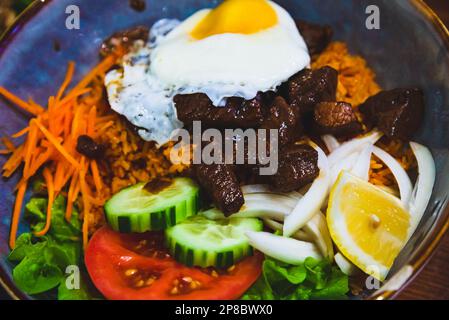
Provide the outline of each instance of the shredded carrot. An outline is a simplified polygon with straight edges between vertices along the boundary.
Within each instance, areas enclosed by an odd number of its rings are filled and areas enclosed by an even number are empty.
[[[14,246],[24,194],[29,180],[41,169],[47,186],[49,202],[45,227],[35,235],[41,236],[47,233],[51,225],[51,207],[57,194],[61,194],[67,196],[67,205],[65,215],[66,220],[70,221],[75,203],[78,199],[82,199],[82,213],[80,217],[84,218],[83,229],[83,245],[87,244],[90,226],[89,219],[92,210],[98,213],[98,208],[104,204],[103,190],[106,188],[96,161],[90,161],[76,151],[78,136],[86,134],[95,138],[113,125],[117,116],[112,116],[107,106],[102,102],[103,94],[102,84],[106,71],[116,62],[117,56],[110,56],[105,59],[89,72],[73,89],[69,90],[75,71],[75,64],[70,61],[63,81],[55,95],[48,98],[47,110],[30,98],[27,102],[0,86],[0,95],[34,116],[26,127],[12,135],[12,139],[24,137],[24,142],[16,147],[9,138],[2,138],[5,149],[0,150],[0,154],[8,154],[9,158],[2,167],[2,176],[8,178],[23,165],[22,177],[16,187],[17,195],[13,213],[10,241],[10,246]],[[109,186],[106,192],[110,192]]]
[[[113,66],[116,61],[117,57],[116,57],[112,55],[107,57],[88,73],[72,90],[69,94],[73,92],[79,91],[81,89],[85,88],[88,84],[94,80],[94,78],[101,74],[105,72]]]
[[[31,121],[37,125],[37,126],[46,137],[63,156],[73,165],[78,168],[79,167],[79,163],[65,150],[56,137],[55,137],[43,126],[37,121],[34,119]]]
[[[26,134],[30,131],[29,127],[27,127],[23,129],[16,133],[11,136],[13,138],[18,138]]]
[[[83,236],[83,247],[85,248],[87,247],[88,239],[88,224],[90,208],[91,204],[89,200],[90,194],[85,179],[86,171],[87,171],[85,167],[85,158],[83,158],[81,162],[81,167],[79,176],[80,178],[80,186],[82,194],[81,197],[82,197],[83,207],[83,213],[84,213],[82,230]]]
[[[37,115],[44,112],[44,109],[40,109],[40,108],[34,105],[31,105],[18,97],[3,87],[0,87],[0,95],[4,96],[6,99],[15,104],[19,107],[28,112],[34,115]]]
[[[45,180],[47,188],[48,194],[48,200],[47,211],[46,222],[45,227],[41,230],[35,233],[36,236],[42,236],[46,234],[49,230],[51,225],[52,209],[52,208],[54,201],[55,194],[54,185],[54,180],[49,168],[45,168],[43,172],[43,176]]]
[[[12,216],[11,228],[10,232],[9,243],[10,248],[15,248],[15,244],[20,216],[23,203],[27,187],[27,182],[25,181],[21,183],[18,189]]]
[[[102,184],[102,180],[100,175],[97,163],[94,159],[92,162],[91,160],[91,169],[94,182],[97,192],[101,192],[102,188],[103,188]]]
[[[7,149],[8,150],[12,152],[16,150],[16,148],[12,141],[7,137],[2,137],[1,139],[4,145]]]
[[[67,88],[71,81],[73,77],[75,65],[73,61],[70,61],[68,65],[68,69],[64,80],[63,83],[60,88],[56,97],[56,101],[60,101],[63,94]]]

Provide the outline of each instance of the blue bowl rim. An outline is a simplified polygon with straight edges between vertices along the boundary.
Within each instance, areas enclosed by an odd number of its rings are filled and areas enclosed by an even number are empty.
[[[413,273],[398,291],[387,291],[375,294],[367,298],[370,300],[386,300],[393,299],[409,285],[418,275],[430,260],[434,254],[443,237],[449,229],[449,204],[444,208],[442,216],[448,217],[445,221],[441,221],[441,217],[435,222],[440,224],[439,227],[435,228],[429,238],[432,239],[428,245],[419,250],[415,257],[410,263],[413,269]],[[42,8],[54,0],[35,0],[17,17],[15,21],[0,37],[0,58],[8,46],[14,38],[16,34],[24,28],[29,20],[33,18]],[[436,13],[422,0],[409,0],[419,13],[431,22],[435,30],[441,37],[449,52],[449,30]],[[25,294],[11,281],[7,275],[7,271],[0,267],[0,286],[4,288],[8,295],[15,300],[29,300],[29,297]]]

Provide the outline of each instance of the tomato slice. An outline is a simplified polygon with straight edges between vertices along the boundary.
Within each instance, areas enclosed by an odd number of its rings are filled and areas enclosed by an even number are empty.
[[[95,286],[107,299],[122,300],[227,300],[238,299],[260,276],[263,256],[259,253],[247,258],[226,271],[220,271],[187,267],[175,261],[163,248],[164,238],[162,233],[128,234],[120,234],[105,226],[100,229],[95,233],[90,241],[85,254],[85,263],[89,274]]]

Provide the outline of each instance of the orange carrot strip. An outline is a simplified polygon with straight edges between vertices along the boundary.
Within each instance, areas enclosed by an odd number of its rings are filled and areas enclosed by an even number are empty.
[[[4,163],[3,169],[4,171],[3,176],[7,178],[11,176],[17,169],[20,165],[23,159],[24,153],[23,154],[24,146],[23,144],[16,149],[5,164]]]
[[[23,176],[28,179],[30,177],[29,173],[29,169],[31,165],[31,158],[35,150],[37,143],[37,139],[38,129],[37,127],[33,125],[33,119],[30,123],[30,132],[27,138],[26,143],[26,147],[24,159],[24,163]]]
[[[68,222],[70,222],[72,214],[73,208],[73,204],[79,192],[78,174],[76,171],[72,177],[69,187],[69,189],[67,199],[67,205],[66,210],[65,217]]]
[[[12,152],[16,149],[16,148],[12,141],[7,137],[2,137],[1,139],[5,147]]]
[[[79,90],[84,88],[99,74],[103,73],[113,66],[116,60],[116,57],[111,55],[107,57],[88,73],[72,90],[71,93]]]
[[[37,236],[42,236],[46,234],[49,230],[51,225],[52,209],[53,204],[55,195],[54,184],[53,176],[48,168],[44,168],[43,174],[46,184],[48,192],[48,197],[47,214],[45,227],[41,230],[37,232],[33,233]]]
[[[62,85],[61,86],[56,97],[56,101],[60,101],[63,94],[67,88],[71,81],[73,77],[75,67],[75,63],[72,61],[70,61],[68,65],[68,67],[66,75]]]
[[[87,186],[85,179],[86,170],[85,167],[85,158],[83,157],[81,165],[80,174],[80,184],[82,196],[83,205],[83,209],[84,213],[82,230],[83,236],[83,245],[84,249],[86,249],[88,241],[88,223],[90,208],[90,204],[89,199],[90,193]]]
[[[37,115],[45,111],[44,110],[44,109],[37,108],[36,106],[32,106],[28,103],[18,97],[3,87],[0,87],[0,95],[4,96],[5,98],[19,107],[28,112],[34,115]]]
[[[26,134],[31,130],[29,129],[31,128],[27,127],[25,128],[20,131],[16,133],[11,136],[13,138],[18,138]]]
[[[93,136],[95,131],[96,113],[96,108],[94,105],[89,111],[88,115],[87,124],[87,135],[91,136],[91,137]]]
[[[1,151],[0,149],[0,154],[3,155],[7,155],[12,153],[12,151],[11,150],[3,149]]]
[[[103,184],[102,181],[99,171],[97,163],[94,159],[92,162],[91,160],[91,169],[94,182],[97,192],[101,192]]]
[[[15,244],[20,216],[23,202],[25,194],[27,187],[27,181],[23,181],[25,182],[20,183],[17,194],[14,206],[12,217],[11,227],[9,241],[9,245],[11,249],[15,249]]]
[[[45,136],[54,146],[59,152],[59,153],[67,159],[71,164],[77,168],[79,168],[79,164],[64,148],[60,143],[57,138],[52,135],[48,130],[37,121],[33,119],[32,122],[34,122],[42,132]]]

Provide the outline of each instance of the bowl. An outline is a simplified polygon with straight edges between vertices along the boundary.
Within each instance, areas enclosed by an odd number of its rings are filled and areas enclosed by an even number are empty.
[[[425,91],[427,108],[424,127],[418,134],[416,140],[431,147],[437,166],[437,180],[430,204],[419,227],[397,260],[386,282],[377,290],[364,290],[359,298],[368,299],[392,299],[415,277],[430,258],[436,246],[449,226],[449,33],[437,16],[420,0],[346,0],[342,1],[326,0],[311,0],[307,1],[279,0],[279,4],[285,7],[294,17],[318,23],[329,24],[334,28],[336,40],[346,40],[352,52],[364,56],[377,74],[378,80],[384,89],[405,86],[419,86]],[[170,1],[146,0],[146,9],[142,12],[135,11],[124,0],[98,0],[94,1],[76,0],[41,0],[33,3],[20,17],[13,27],[4,35],[0,45],[0,84],[22,97],[31,97],[42,105],[63,80],[67,61],[74,60],[77,66],[75,80],[77,80],[98,62],[98,52],[101,41],[116,31],[141,24],[150,25],[160,18],[185,18],[200,8],[216,6],[220,1],[197,0],[182,0]],[[8,180],[0,179],[0,282],[14,299],[33,299],[14,286],[11,273],[13,267],[6,259],[9,251],[8,240],[11,213],[14,200],[13,188],[18,179],[17,175]],[[0,100],[0,135],[8,135],[21,129],[27,122],[26,116]],[[67,8],[75,4],[80,10],[80,29],[70,29],[66,28]],[[380,16],[380,28],[371,30],[366,27],[368,5],[378,6]],[[22,223],[19,232],[26,231],[26,226]],[[36,298],[54,298],[51,294]],[[0,160],[1,165],[7,160],[3,156]]]

